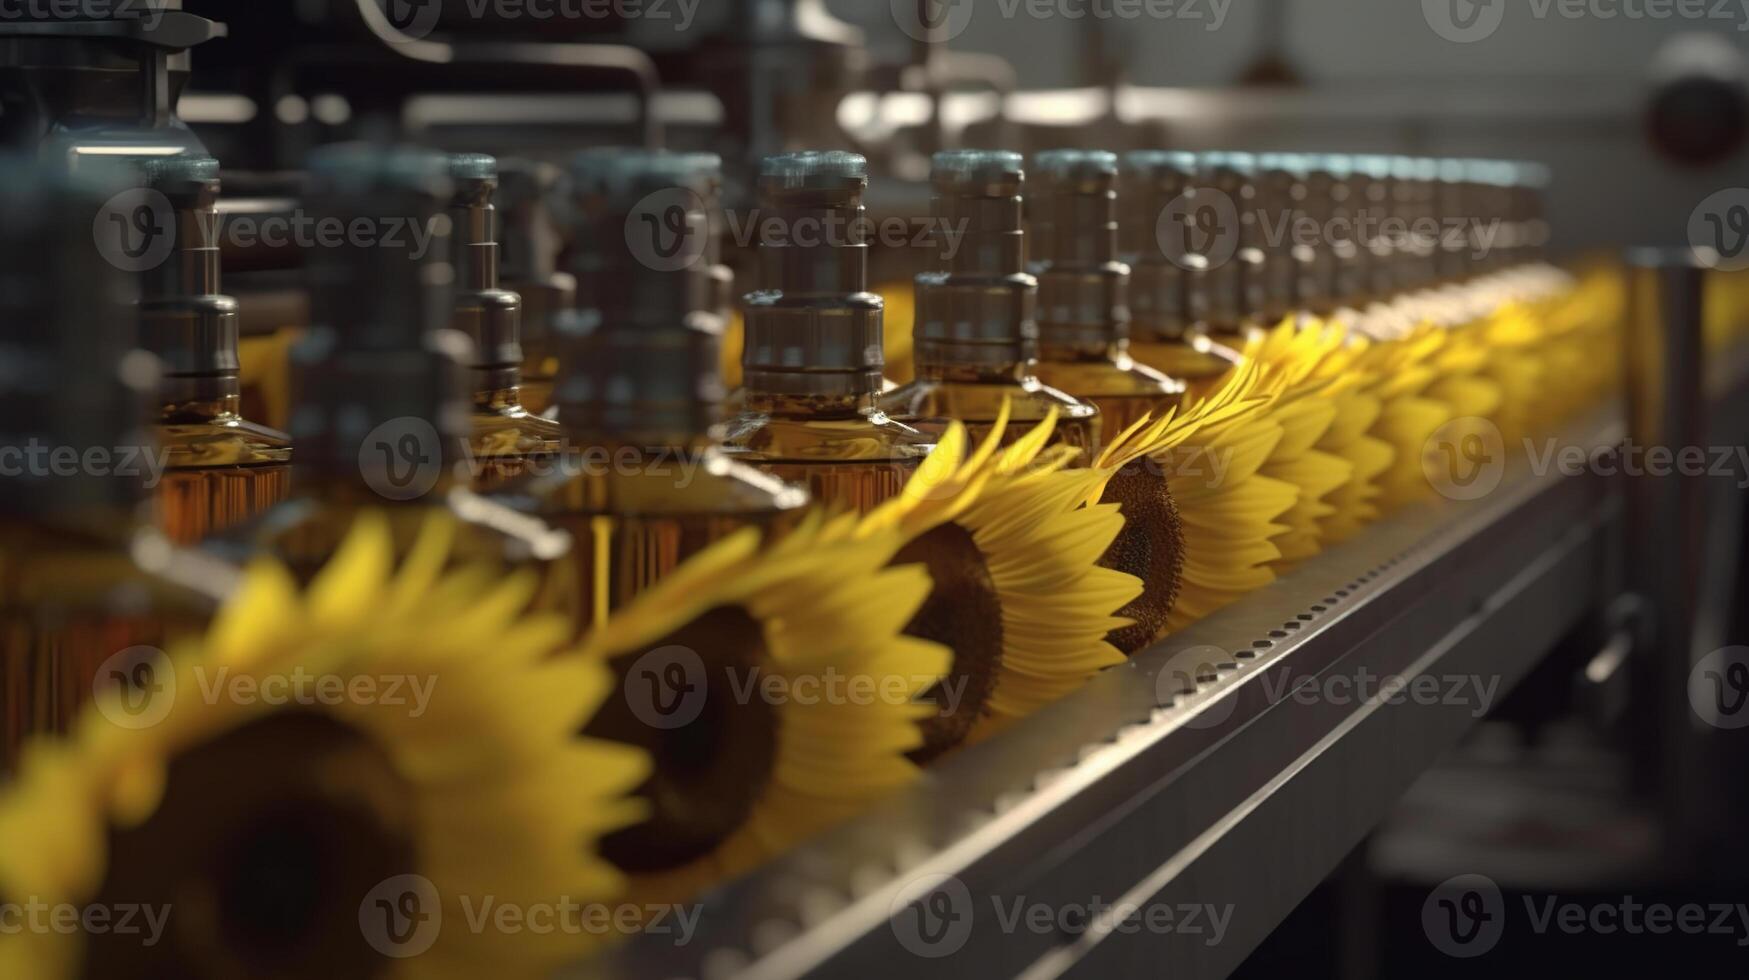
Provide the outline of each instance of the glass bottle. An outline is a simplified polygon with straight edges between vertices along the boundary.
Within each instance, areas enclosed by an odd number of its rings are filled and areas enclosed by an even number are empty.
[[[452,561],[508,567],[541,566],[557,596],[570,594],[557,567],[544,564],[569,554],[569,536],[467,489],[464,446],[470,430],[470,387],[466,366],[474,356],[466,337],[446,326],[454,315],[454,289],[447,209],[455,191],[445,155],[407,147],[386,148],[349,144],[321,148],[312,157],[308,210],[320,222],[349,230],[340,245],[313,249],[308,260],[313,325],[293,351],[293,435],[298,446],[294,495],[214,547],[226,549],[260,549],[279,556],[302,581],[312,578],[341,543],[361,511],[386,512],[398,553],[404,555],[433,514],[446,513],[459,520]]]
[[[1308,166],[1308,215],[1322,230],[1316,250],[1316,275],[1319,284],[1317,301],[1311,312],[1327,320],[1353,325],[1361,318],[1360,310],[1367,304],[1367,266],[1357,225],[1363,211],[1358,205],[1354,185],[1355,170],[1353,157],[1339,154],[1322,154],[1311,157]]]
[[[600,620],[706,546],[746,526],[781,531],[807,504],[807,492],[724,455],[713,435],[723,399],[719,349],[723,321],[705,239],[710,234],[709,187],[722,166],[715,156],[626,152],[605,168],[598,157],[582,158],[572,178],[574,191],[596,198],[593,207],[619,235],[578,236],[598,253],[589,259],[601,271],[594,308],[576,310],[556,320],[563,367],[554,395],[568,450],[560,466],[508,488],[506,494],[579,542],[573,560],[583,625]],[[673,225],[665,223],[671,206],[680,209]]]
[[[147,520],[150,481],[164,469],[165,457],[154,444],[147,408],[159,379],[154,358],[134,349],[136,280],[104,257],[121,257],[142,243],[130,228],[96,223],[104,200],[121,188],[45,176],[32,162],[0,160],[0,213],[6,214],[6,233],[0,241],[0,406],[0,781],[15,763],[22,738],[65,730],[98,684],[135,682],[123,704],[141,726],[151,723],[160,704],[152,699],[166,668],[161,659],[177,639],[203,630],[236,577],[225,564],[177,548]]]
[[[1391,156],[1362,155],[1353,158],[1353,170],[1350,180],[1353,198],[1357,205],[1355,215],[1356,241],[1362,274],[1356,305],[1360,314],[1353,324],[1360,333],[1376,341],[1388,341],[1403,338],[1415,325],[1415,320],[1398,301],[1405,283],[1401,280],[1405,270],[1399,256],[1401,242],[1390,231],[1398,217],[1396,186],[1398,182]]]
[[[157,435],[167,455],[167,469],[154,495],[158,525],[178,544],[194,544],[211,534],[248,520],[284,498],[290,490],[292,449],[288,435],[243,418],[240,412],[239,312],[236,300],[221,293],[218,230],[219,162],[211,157],[185,155],[138,160],[147,188],[164,196],[175,228],[172,250],[163,262],[141,273],[140,346],[160,358],[164,372],[158,395]]]
[[[803,484],[819,502],[865,511],[896,495],[934,445],[929,436],[882,413],[877,402],[883,387],[883,301],[868,290],[864,195],[868,182],[866,161],[859,155],[843,152],[803,152],[765,158],[758,177],[761,290],[745,296],[744,410],[728,423],[724,444],[732,455],[788,482]]]
[[[473,404],[468,444],[471,481],[476,490],[488,490],[556,459],[561,447],[562,430],[558,423],[531,413],[522,405],[520,394],[522,300],[518,294],[500,287],[497,215],[493,200],[498,184],[497,160],[484,154],[460,154],[449,157],[454,191],[450,206],[453,261],[458,286],[451,326],[473,342],[470,376]]]
[[[939,438],[952,420],[964,422],[975,443],[985,437],[1007,400],[1012,415],[1005,442],[1017,440],[1055,409],[1059,417],[1054,441],[1081,448],[1089,462],[1099,447],[1098,409],[1041,383],[1033,374],[1037,359],[1037,279],[1027,273],[1022,213],[1023,159],[1017,152],[971,150],[936,153],[933,164],[935,238],[941,249],[940,270],[915,277],[914,357],[917,379],[885,394],[879,403],[886,414]]]
[[[1110,438],[1146,414],[1157,413],[1182,401],[1185,383],[1135,361],[1130,354],[1129,266],[1117,260],[1117,162],[1114,154],[1102,151],[1057,150],[1040,153],[1034,161],[1044,189],[1027,199],[1035,237],[1041,244],[1041,258],[1033,270],[1040,284],[1038,377],[1043,383],[1097,406],[1103,432]]]
[[[551,206],[563,172],[555,165],[524,159],[499,160],[499,212],[502,222],[500,259],[503,287],[518,294],[522,300],[521,343],[523,355],[520,392],[524,408],[531,414],[548,415],[559,362],[553,319],[574,307],[578,283],[569,272],[559,270],[559,260],[566,241]]]
[[[1264,259],[1262,324],[1271,328],[1290,318],[1302,323],[1314,316],[1310,308],[1319,301],[1316,250],[1322,231],[1312,223],[1308,207],[1309,183],[1309,160],[1305,155],[1290,153],[1266,153],[1257,155],[1258,217],[1262,223]]]
[[[1226,262],[1227,256],[1218,253],[1215,240],[1223,212],[1211,205],[1212,195],[1198,180],[1198,160],[1195,154],[1175,151],[1136,151],[1124,156],[1125,195],[1130,211],[1143,219],[1119,223],[1123,260],[1132,267],[1131,308],[1133,319],[1130,352],[1136,360],[1170,376],[1194,392],[1207,392],[1232,369],[1238,354],[1195,327],[1206,322],[1209,302],[1208,273],[1211,259]]]

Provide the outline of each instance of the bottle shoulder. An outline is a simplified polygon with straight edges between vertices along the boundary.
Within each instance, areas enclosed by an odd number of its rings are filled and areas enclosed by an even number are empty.
[[[216,467],[288,465],[292,458],[292,439],[287,433],[236,416],[221,416],[210,419],[159,423],[156,427],[158,438],[165,454],[166,466],[172,470]]]
[[[909,424],[934,420],[955,419],[971,423],[995,421],[1005,400],[1008,404],[1011,420],[1015,422],[1034,422],[1044,419],[1054,408],[1060,420],[1090,419],[1098,415],[1097,408],[1033,378],[1004,383],[981,383],[919,379],[898,387],[882,396],[879,407],[889,416]]]
[[[1195,382],[1226,374],[1243,361],[1243,356],[1231,347],[1203,338],[1189,338],[1182,340],[1132,342],[1128,352],[1136,361],[1178,380]]]
[[[876,409],[843,418],[793,418],[748,411],[731,419],[724,427],[723,451],[733,460],[754,464],[778,462],[814,463],[911,461],[924,459],[933,449],[935,438]]]
[[[530,413],[521,407],[510,409],[474,410],[471,419],[469,446],[474,455],[480,457],[525,456],[558,453],[564,441],[565,430],[559,422]]]
[[[0,606],[24,605],[32,617],[43,611],[200,621],[214,614],[238,581],[237,566],[195,551],[177,547],[155,529],[131,527],[129,521],[118,517],[112,521],[99,519],[72,526],[0,521]]]
[[[574,514],[673,516],[697,514],[734,515],[763,515],[798,510],[809,503],[807,491],[736,460],[713,446],[701,449],[639,450],[628,448],[619,452],[583,453],[561,459],[556,466],[537,472],[507,488],[499,496],[510,507],[552,518]]]
[[[203,548],[225,559],[240,562],[261,552],[281,559],[303,582],[312,578],[343,543],[358,517],[367,510],[379,510],[387,519],[397,559],[407,556],[430,519],[444,514],[455,519],[457,530],[451,552],[451,564],[477,563],[505,569],[555,560],[568,554],[572,545],[570,535],[533,516],[462,488],[413,502],[296,496],[271,508],[256,519],[203,543]]]
[[[1132,396],[1174,398],[1184,394],[1185,383],[1138,362],[1128,355],[1119,355],[1108,358],[1074,361],[1040,362],[1037,367],[1037,374],[1042,383],[1079,398],[1092,399]]]

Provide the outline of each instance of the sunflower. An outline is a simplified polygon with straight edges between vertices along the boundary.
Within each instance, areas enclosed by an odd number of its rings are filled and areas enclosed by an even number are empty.
[[[913,757],[925,762],[965,741],[976,741],[1075,689],[1097,672],[1124,660],[1104,637],[1128,623],[1114,613],[1141,594],[1143,585],[1135,576],[1100,566],[1098,562],[1125,526],[1116,504],[1083,505],[1089,493],[1089,471],[1066,469],[1079,457],[1074,447],[1048,447],[1057,421],[1054,410],[1029,432],[999,452],[1010,418],[1006,402],[986,438],[968,458],[966,428],[955,422],[900,497],[867,516],[859,534],[896,531],[903,543],[893,563],[917,562],[927,567],[934,583],[928,599],[907,627],[908,634],[934,640],[953,650],[954,663],[943,685],[928,694],[941,711],[924,722],[924,744]]]
[[[1477,327],[1482,343],[1488,351],[1488,363],[1483,373],[1500,388],[1501,400],[1494,419],[1508,445],[1518,444],[1537,428],[1548,381],[1547,368],[1539,350],[1543,337],[1541,324],[1533,312],[1523,304],[1509,303],[1496,310]]]
[[[1384,403],[1376,391],[1377,379],[1367,364],[1366,343],[1348,335],[1340,325],[1330,324],[1323,328],[1343,338],[1339,348],[1321,362],[1315,373],[1329,385],[1324,391],[1336,406],[1336,418],[1317,446],[1318,450],[1342,458],[1350,465],[1350,478],[1324,498],[1333,512],[1318,521],[1317,537],[1325,546],[1348,540],[1380,516],[1380,478],[1392,465],[1397,453],[1391,444],[1369,434],[1382,416]]]
[[[1357,465],[1346,457],[1321,448],[1345,407],[1335,398],[1341,386],[1321,374],[1324,363],[1341,353],[1344,337],[1341,331],[1327,328],[1315,321],[1303,324],[1291,318],[1249,344],[1246,356],[1264,367],[1265,390],[1278,396],[1271,418],[1281,426],[1284,435],[1260,471],[1264,476],[1293,485],[1299,491],[1294,505],[1280,520],[1288,529],[1274,539],[1283,556],[1277,566],[1284,569],[1320,551],[1321,523],[1337,514],[1337,507],[1327,499],[1354,479]]]
[[[638,752],[575,737],[610,688],[607,672],[595,661],[549,656],[563,646],[568,627],[561,617],[517,617],[535,585],[523,574],[497,582],[484,568],[444,572],[453,522],[437,517],[401,569],[393,569],[389,522],[371,511],[360,517],[342,549],[305,593],[279,565],[259,559],[205,637],[170,655],[142,661],[152,688],[101,692],[68,741],[32,745],[17,783],[0,796],[0,897],[55,906],[168,909],[160,942],[121,934],[0,936],[0,975],[26,977],[284,976],[462,977],[491,972],[536,975],[576,955],[574,938],[468,928],[468,912],[486,902],[525,909],[612,900],[624,882],[592,849],[596,838],[637,818],[640,807],[624,795],[648,770]]]
[[[1540,313],[1547,342],[1545,360],[1547,377],[1560,380],[1559,387],[1551,385],[1550,422],[1557,422],[1599,399],[1619,383],[1621,368],[1621,341],[1627,299],[1624,281],[1616,269],[1606,267],[1592,271],[1546,303]],[[1710,308],[1725,314],[1728,310],[1728,290],[1719,287],[1727,278],[1719,275],[1708,282],[1709,297],[1720,300]]]
[[[1379,417],[1368,433],[1391,447],[1392,461],[1379,476],[1379,508],[1386,511],[1429,497],[1434,491],[1423,470],[1424,447],[1440,428],[1456,417],[1450,404],[1429,396],[1428,390],[1440,379],[1436,359],[1448,340],[1444,333],[1430,325],[1414,329],[1401,338],[1365,343],[1361,351],[1361,368],[1377,380],[1373,391],[1380,403]]]
[[[920,722],[933,711],[918,698],[942,680],[952,659],[945,648],[901,633],[929,592],[929,576],[921,566],[888,567],[898,544],[889,533],[856,537],[854,514],[828,520],[815,513],[788,535],[763,549],[758,529],[744,529],[701,552],[585,635],[582,658],[611,666],[621,690],[586,729],[586,734],[643,747],[654,759],[655,769],[637,792],[651,807],[648,820],[607,835],[601,853],[632,877],[633,893],[648,901],[678,901],[754,866],[914,780],[920,771],[906,755],[921,743]]]
[[[1154,420],[1145,417],[1115,437],[1092,468],[1087,503],[1119,503],[1126,519],[1125,527],[1100,563],[1138,576],[1145,591],[1118,613],[1133,623],[1112,633],[1109,640],[1126,655],[1139,651],[1163,633],[1180,629],[1275,579],[1270,566],[1282,557],[1272,539],[1287,529],[1277,522],[1293,507],[1299,493],[1293,485],[1261,474],[1262,468],[1283,437],[1282,426],[1269,417],[1276,398],[1262,394],[1263,375],[1259,365],[1247,361],[1211,397]]]

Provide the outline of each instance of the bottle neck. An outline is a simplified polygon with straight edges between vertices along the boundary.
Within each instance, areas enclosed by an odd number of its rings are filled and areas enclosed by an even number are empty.
[[[240,418],[241,399],[237,379],[233,376],[226,379],[169,379],[164,387],[166,396],[162,402],[158,420],[160,424],[181,424],[236,419]],[[185,387],[190,381],[200,383]]]
[[[1040,342],[1040,361],[1052,363],[1114,361],[1128,355],[1129,339],[1125,338],[1101,341],[1063,342]]]
[[[809,420],[833,420],[850,419],[869,414],[877,409],[878,393],[866,393],[847,395],[789,395],[747,390],[745,398],[746,411],[783,418]]]
[[[1012,385],[1024,383],[1033,376],[1035,360],[1003,362],[973,365],[941,363],[919,360],[916,364],[916,376],[921,380],[949,383]]]
[[[521,371],[518,365],[476,368],[471,371],[472,378],[473,400],[476,411],[503,414],[520,411],[522,407],[520,396]]]

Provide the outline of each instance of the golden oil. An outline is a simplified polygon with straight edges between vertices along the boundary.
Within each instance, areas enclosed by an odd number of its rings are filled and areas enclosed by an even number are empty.
[[[14,766],[23,738],[65,732],[101,684],[132,684],[121,704],[147,725],[164,702],[153,697],[165,674],[163,659],[181,637],[203,630],[235,578],[223,564],[178,549],[145,522],[150,481],[162,473],[167,456],[155,446],[146,409],[160,381],[154,358],[134,349],[135,284],[104,256],[124,255],[134,230],[93,223],[116,187],[76,185],[35,172],[28,165],[0,164],[0,207],[9,227],[0,241],[0,369],[0,775]]]
[[[562,603],[571,590],[562,583],[569,536],[467,489],[476,471],[466,444],[473,430],[468,367],[477,355],[465,335],[445,327],[454,314],[454,275],[446,209],[454,194],[452,162],[442,155],[413,149],[340,145],[313,155],[310,212],[341,227],[419,227],[423,232],[370,240],[349,238],[342,247],[318,249],[309,257],[313,323],[294,352],[293,433],[299,447],[294,495],[214,547],[271,553],[285,562],[300,580],[310,580],[335,552],[362,512],[386,513],[398,557],[404,557],[433,516],[446,516],[458,525],[452,562],[538,568]]]
[[[698,551],[749,525],[780,533],[808,501],[805,492],[723,454],[712,437],[723,397],[719,354],[723,324],[706,237],[711,235],[710,202],[721,164],[713,155],[624,152],[615,154],[585,153],[573,163],[572,186],[580,198],[569,212],[579,216],[577,262],[586,267],[590,305],[555,320],[563,369],[554,393],[557,412],[565,434],[565,451],[552,468],[506,489],[508,497],[570,535],[577,544],[571,563],[582,625],[601,620]],[[675,225],[644,225],[639,211],[655,200],[681,208]],[[631,243],[625,236],[646,230],[664,240]]]
[[[841,152],[806,152],[769,157],[762,164],[759,179],[762,289],[744,298],[746,318],[742,411],[727,424],[724,445],[731,456],[784,480],[806,486],[816,501],[865,511],[893,497],[934,446],[930,436],[883,413],[878,400],[883,388],[883,300],[868,290],[866,217],[862,199],[868,183],[867,162],[859,155]]]
[[[140,327],[142,347],[159,357],[165,373],[158,395],[157,435],[167,455],[168,468],[157,489],[154,508],[159,526],[178,544],[194,544],[211,534],[244,522],[286,497],[290,488],[292,447],[288,435],[244,418],[240,413],[239,315],[236,300],[221,293],[218,230],[219,163],[211,157],[182,155],[137,161],[148,188],[163,195],[172,210],[162,217],[175,223],[174,245],[164,262],[141,273]]]
[[[451,155],[450,174],[455,190],[450,204],[452,264],[458,285],[451,326],[474,343],[470,367],[472,408],[467,450],[473,488],[486,491],[525,474],[558,457],[564,432],[557,422],[532,413],[522,404],[520,389],[524,353],[520,343],[523,305],[520,295],[500,287],[500,253],[494,197],[500,183],[496,158],[480,154]]]
[[[952,421],[962,421],[975,441],[984,439],[1007,403],[1011,421],[1004,440],[1017,440],[1053,411],[1059,416],[1054,441],[1081,449],[1088,464],[1099,447],[1100,421],[1097,408],[1044,384],[1035,376],[1038,346],[1037,305],[1039,281],[1027,272],[1022,205],[1024,173],[1020,154],[1000,151],[951,151],[935,154],[932,171],[934,232],[941,268],[915,279],[914,380],[883,395],[878,403],[887,415],[938,438]]]

